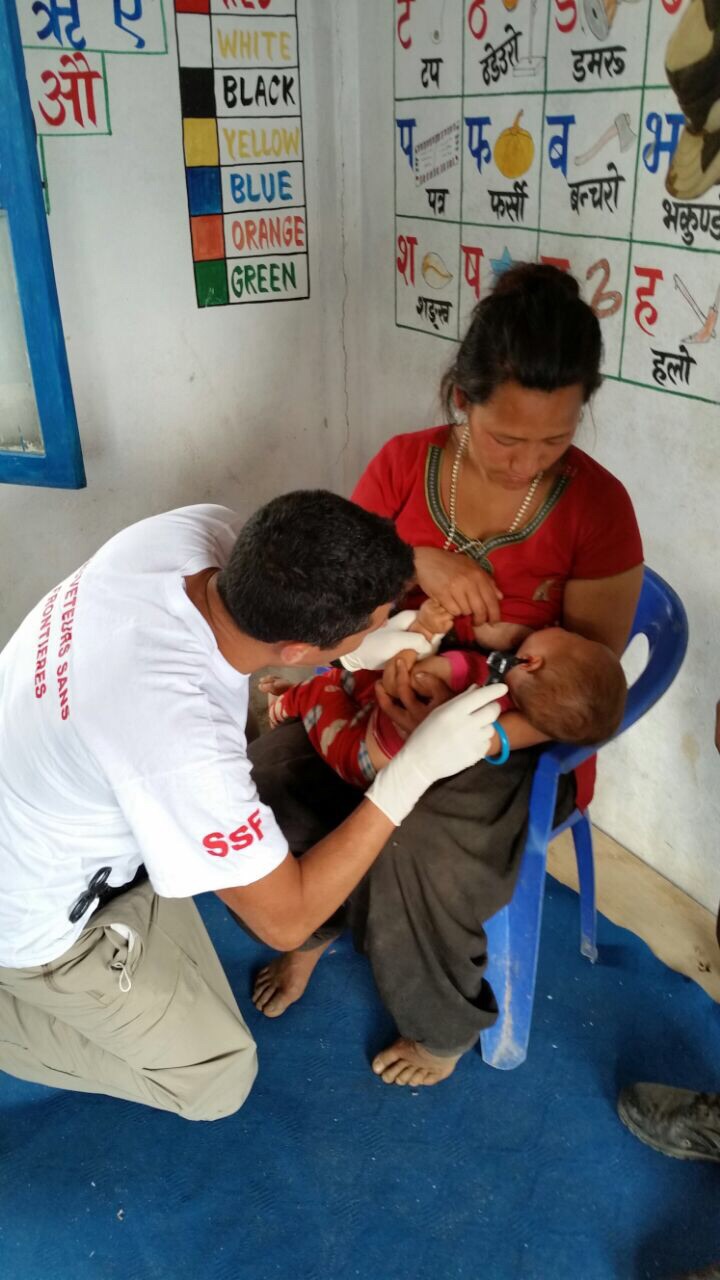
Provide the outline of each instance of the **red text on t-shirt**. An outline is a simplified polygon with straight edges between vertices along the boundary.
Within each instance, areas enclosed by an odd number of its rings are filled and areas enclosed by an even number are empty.
[[[260,813],[257,809],[248,816],[247,823],[226,835],[221,832],[212,832],[203,837],[202,844],[208,853],[216,857],[226,857],[231,850],[240,851],[250,846],[255,840],[262,841],[264,837],[261,824]]]
[[[52,615],[55,602],[60,590],[59,585],[50,594],[44,606],[41,617],[41,624],[38,638],[34,682],[36,699],[41,699],[47,691],[46,674],[48,651],[48,645],[52,621]]]

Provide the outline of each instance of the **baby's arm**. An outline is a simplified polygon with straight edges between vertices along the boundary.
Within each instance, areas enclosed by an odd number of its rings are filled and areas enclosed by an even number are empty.
[[[398,699],[399,687],[398,674],[401,666],[410,674],[413,684],[418,675],[425,673],[438,677],[446,683],[450,682],[451,667],[449,661],[442,655],[435,655],[422,659],[412,650],[405,650],[388,661],[383,669],[382,684],[387,693],[394,699]],[[420,692],[420,682],[415,691]]]
[[[392,757],[380,744],[378,720],[384,718],[384,729],[388,729],[386,714],[376,705],[368,723],[365,740],[365,745],[370,759],[376,770],[383,769]],[[410,673],[418,659],[417,652],[409,649],[397,654],[386,663],[382,673],[381,682],[385,690],[391,698],[396,699],[398,695],[398,673],[401,665]],[[393,725],[388,727],[397,747],[398,740],[406,737]],[[412,624],[411,629],[418,630],[416,624]]]
[[[424,673],[439,678],[455,692],[467,686],[468,678],[472,681],[475,655],[454,651],[448,655],[436,655],[420,660],[414,651],[405,651],[386,663],[382,678],[383,687],[391,697],[396,697],[398,663],[402,662],[411,675],[412,684],[418,694],[423,695],[421,678]],[[514,709],[502,713],[498,721],[507,735],[511,750],[521,749],[543,743],[550,740],[531,725],[524,715]],[[369,724],[365,743],[375,769],[383,768],[389,758],[381,749],[374,734],[375,714]],[[496,755],[500,753],[502,744],[495,733],[487,755]],[[460,671],[460,662],[464,658],[471,664],[470,670],[465,672]]]
[[[502,713],[497,721],[507,735],[511,751],[527,748],[548,742],[549,738],[537,729],[533,727],[525,715],[515,709]],[[487,755],[491,756],[501,751],[501,743],[498,735],[494,733]]]
[[[485,649],[514,650],[532,633],[532,629],[521,624],[501,621],[497,623],[486,623],[473,627],[473,632],[476,643]]]
[[[459,651],[450,651],[445,654],[417,661],[413,670],[413,684],[424,670],[440,678],[456,693],[484,677],[484,661],[478,653]],[[511,750],[524,749],[550,740],[532,725],[524,715],[515,709],[509,709],[502,712],[498,721],[507,736]],[[499,754],[502,746],[499,736],[494,734],[487,756]],[[416,686],[421,691],[420,681]]]
[[[405,650],[388,661],[384,667],[381,682],[384,689],[390,698],[398,700],[400,691],[399,675],[401,668],[413,678],[415,671],[421,675],[425,672],[438,677],[447,684],[450,674],[450,664],[443,657],[435,656],[420,660],[415,650]],[[383,768],[397,751],[408,734],[389,722],[387,714],[377,705],[369,721],[365,738],[365,745],[370,759],[376,770]],[[421,697],[424,691],[419,680],[415,690]],[[383,748],[392,745],[392,751]]]
[[[426,702],[438,697],[437,680],[448,686],[452,675],[450,662],[441,655],[420,659],[414,650],[407,650],[400,653],[386,663],[380,683],[385,694],[398,705],[402,705],[402,687],[408,676],[414,693]],[[365,742],[370,758],[376,769],[384,767],[400,748],[409,733],[392,721],[386,709],[379,702],[369,722]],[[422,680],[425,674],[434,678],[423,688]],[[451,696],[449,687],[446,696]]]
[[[288,700],[282,697],[294,687],[292,683],[281,677],[268,676],[260,677],[258,684],[259,691],[268,695],[268,719],[270,728],[274,728],[288,720],[298,718],[299,714],[291,711],[287,704]]]
[[[378,712],[377,707],[372,714],[367,729],[365,739],[365,745],[370,761],[377,772],[388,764],[391,757],[383,750],[379,743],[376,735],[375,728]]]
[[[274,698],[284,693],[292,687],[292,683],[284,678],[267,675],[260,678],[258,682],[258,688],[260,692],[268,694],[268,698]]]
[[[432,641],[434,636],[446,634],[453,627],[453,616],[436,601],[432,599],[426,599],[421,605],[416,618],[409,628],[410,631],[422,634],[428,641]]]
[[[422,694],[422,685],[418,677],[426,672],[441,679],[456,694],[480,675],[475,669],[480,655],[458,651],[452,651],[448,654],[419,659],[413,654],[412,677],[413,686]],[[542,744],[550,739],[532,726],[525,716],[516,710],[509,710],[502,713],[498,721],[507,735],[511,751]],[[494,734],[487,756],[499,754],[502,746],[499,736]],[[383,684],[388,688],[388,682],[383,675]],[[402,655],[406,660],[409,655]]]

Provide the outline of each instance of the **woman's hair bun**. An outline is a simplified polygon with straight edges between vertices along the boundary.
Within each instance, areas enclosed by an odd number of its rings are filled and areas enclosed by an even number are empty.
[[[523,294],[524,299],[534,295],[556,291],[561,292],[568,298],[578,298],[580,294],[578,282],[573,275],[549,263],[520,262],[511,267],[499,277],[492,292],[493,297],[506,297]]]
[[[550,392],[559,388],[579,384],[586,402],[601,382],[602,339],[599,321],[588,303],[582,299],[578,282],[571,273],[549,263],[519,262],[500,275],[493,290],[484,295],[474,308],[472,320],[452,363],[442,381],[441,394],[450,422],[456,389],[472,404],[486,403],[502,383],[514,382],[525,388]]]

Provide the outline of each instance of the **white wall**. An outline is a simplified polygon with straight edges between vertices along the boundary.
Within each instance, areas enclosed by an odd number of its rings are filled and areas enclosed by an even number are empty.
[[[669,694],[628,736],[603,752],[593,818],[596,824],[707,906],[715,909],[720,898],[720,762],[713,745],[714,705],[720,694],[720,569],[718,565],[718,495],[720,491],[720,409],[608,381],[593,404],[594,427],[587,414],[577,443],[623,479],[636,505],[649,564],[669,580],[681,594],[689,615],[691,638],[687,662]],[[358,228],[348,260],[351,298],[361,295],[363,310],[353,348],[350,382],[351,445],[346,456],[345,483],[350,485],[374,451],[389,435],[442,421],[436,395],[440,373],[453,356],[454,345],[394,327],[394,245],[392,65],[393,35],[391,7],[382,0],[358,0],[353,13],[358,30],[347,38],[348,50],[357,50],[360,117],[359,158],[347,204],[358,204]]]
[[[339,486],[339,459],[346,439],[342,328],[343,285],[336,148],[333,6],[300,4],[299,20],[312,297],[309,301],[198,309],[195,300],[183,162],[177,64],[171,4],[166,4],[170,50],[168,56],[108,58],[112,137],[51,139],[46,148],[52,211],[48,222],[88,481],[87,489],[78,493],[3,485],[0,504],[0,644],[45,590],[72,569],[119,527],[151,513],[189,502],[218,501],[248,512],[280,490],[307,485]]]

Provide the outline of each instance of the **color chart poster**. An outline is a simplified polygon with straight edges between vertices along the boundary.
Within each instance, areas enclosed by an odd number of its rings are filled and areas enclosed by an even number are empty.
[[[309,297],[309,284],[303,136],[296,0],[175,0],[184,154],[196,295],[199,307],[294,300]]]

